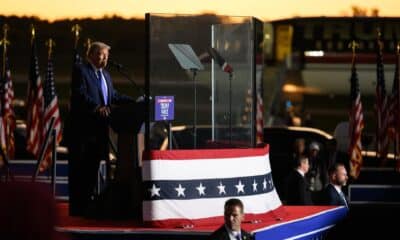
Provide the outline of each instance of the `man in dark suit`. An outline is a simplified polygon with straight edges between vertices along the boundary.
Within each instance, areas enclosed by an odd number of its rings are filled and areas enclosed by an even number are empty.
[[[110,108],[111,104],[120,104],[134,102],[132,98],[120,94],[114,90],[110,75],[104,68],[107,64],[110,47],[102,42],[93,42],[88,50],[87,62],[74,66],[72,77],[70,107],[70,137],[68,142],[69,152],[69,199],[70,215],[77,216],[81,216],[86,214],[91,200],[94,198],[94,191],[97,181],[97,175],[100,161],[104,160],[108,161],[109,149],[109,124]]]
[[[286,180],[286,205],[312,205],[311,194],[309,190],[308,184],[306,180],[305,175],[308,171],[310,167],[308,158],[304,156],[301,156],[296,159],[296,168],[292,170],[289,174]]]
[[[329,179],[330,183],[326,186],[323,192],[324,198],[324,204],[329,205],[342,205],[348,207],[348,204],[344,194],[342,190],[342,187],[346,185],[348,178],[346,169],[343,163],[335,163],[334,165],[330,167],[328,171]]]
[[[224,209],[224,218],[225,224],[223,225],[209,236],[208,240],[250,240],[254,237],[249,233],[241,229],[241,223],[244,219],[244,207],[242,202],[238,199],[230,199],[225,202]]]

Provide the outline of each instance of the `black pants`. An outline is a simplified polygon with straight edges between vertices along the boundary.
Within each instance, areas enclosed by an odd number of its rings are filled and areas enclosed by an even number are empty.
[[[87,214],[91,203],[95,197],[94,191],[97,183],[99,165],[101,160],[106,158],[104,154],[106,146],[97,140],[96,139],[88,140],[79,140],[75,137],[75,142],[69,145],[68,179],[69,183],[69,212],[71,216],[83,216]]]

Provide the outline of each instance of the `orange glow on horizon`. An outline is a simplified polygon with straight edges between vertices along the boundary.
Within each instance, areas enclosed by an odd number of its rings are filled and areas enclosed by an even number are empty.
[[[374,1],[376,0],[337,0],[328,5],[326,1],[320,0],[305,0],[299,1],[289,0],[271,1],[249,0],[245,1],[239,0],[224,0],[220,1],[210,0],[194,1],[182,0],[115,0],[111,1],[107,0],[87,0],[83,1],[77,0],[62,1],[58,0],[2,0],[1,6],[3,15],[34,16],[52,21],[60,19],[71,18],[99,18],[116,15],[126,18],[144,18],[145,12],[179,14],[189,14],[214,13],[219,15],[240,16],[252,16],[257,17],[263,20],[271,20],[301,16],[351,16],[351,6],[357,6],[368,10],[368,15],[374,7],[379,9],[379,16],[395,17],[399,15],[400,1],[396,0]]]

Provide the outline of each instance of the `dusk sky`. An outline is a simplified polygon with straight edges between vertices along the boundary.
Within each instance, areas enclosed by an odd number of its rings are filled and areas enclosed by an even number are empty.
[[[1,10],[0,14],[8,15],[29,16],[37,16],[43,19],[54,20],[65,18],[77,18],[90,17],[97,18],[107,15],[118,15],[126,18],[137,17],[143,18],[146,12],[157,13],[189,14],[208,13],[215,13],[220,15],[243,16],[254,16],[264,20],[270,20],[300,16],[351,16],[351,6],[355,5],[369,10],[373,8],[378,8],[380,16],[396,17],[399,16],[400,0],[336,0],[332,1],[322,0],[279,0],[275,1],[261,0],[150,0],[41,0],[0,0]]]

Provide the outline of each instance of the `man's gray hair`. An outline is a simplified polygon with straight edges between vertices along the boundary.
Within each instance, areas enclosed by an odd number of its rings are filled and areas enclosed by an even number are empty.
[[[87,55],[88,53],[88,57],[89,56],[94,53],[98,51],[98,50],[105,49],[110,50],[111,48],[110,46],[102,42],[96,41],[97,42],[92,42],[89,49]]]

